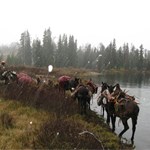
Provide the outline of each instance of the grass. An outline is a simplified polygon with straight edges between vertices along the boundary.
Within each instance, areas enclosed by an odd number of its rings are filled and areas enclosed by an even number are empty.
[[[43,121],[47,120],[48,116],[46,112],[44,111],[37,110],[28,106],[24,106],[24,105],[17,101],[11,101],[1,100],[0,103],[0,109],[3,111],[0,111],[0,149],[14,149],[31,148],[33,143],[31,142],[34,135],[32,130],[35,130],[39,128],[43,122]],[[8,121],[3,122],[4,114],[5,116],[5,120],[9,120],[10,118],[12,119],[11,123]],[[30,124],[31,122],[32,120],[32,124]]]
[[[0,123],[0,149],[28,149],[26,148],[33,149],[33,148],[40,149],[70,149],[74,148],[81,149],[79,148],[86,149],[95,149],[99,148],[103,146],[108,148],[112,148],[119,149],[119,141],[117,137],[107,128],[102,127],[96,123],[93,122],[89,123],[89,119],[85,116],[82,116],[78,114],[73,115],[69,117],[63,116],[59,117],[55,114],[47,112],[27,106],[17,101],[11,101],[1,100],[0,105],[1,111],[0,117],[1,121],[3,117],[4,111],[8,118],[13,118],[11,125],[8,129],[9,124],[10,123],[6,122],[7,126],[2,124],[2,121]],[[83,131],[88,131],[96,136],[100,140],[105,142],[100,143],[92,136],[90,134],[86,134],[80,135]],[[95,116],[91,116],[91,118],[93,117]],[[91,144],[92,141],[92,146]]]

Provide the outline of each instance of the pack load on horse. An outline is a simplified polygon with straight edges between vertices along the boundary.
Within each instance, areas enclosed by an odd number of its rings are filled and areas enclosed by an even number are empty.
[[[90,89],[90,91],[93,93],[91,94],[96,94],[98,90],[98,86],[93,82],[91,78],[90,79],[86,84]]]
[[[17,76],[17,83],[20,85],[25,85],[33,83],[33,81],[32,76],[31,78],[28,74],[21,72],[22,73],[18,73]]]
[[[121,120],[123,124],[124,128],[120,133],[119,135],[120,139],[124,133],[129,129],[128,120],[130,117],[132,120],[132,134],[131,138],[132,144],[134,141],[134,136],[136,128],[137,120],[139,112],[139,107],[134,97],[127,94],[121,90],[120,86],[117,87],[114,91],[110,93],[110,91],[113,89],[109,88],[114,86],[106,86],[109,84],[105,83],[102,83],[102,87],[100,99],[99,97],[97,105],[98,103],[99,107],[103,102],[102,102],[105,97],[107,102],[106,104],[107,112],[109,117],[108,119],[112,118],[111,119],[112,123],[112,130],[115,131],[115,125],[116,117],[119,117]],[[118,90],[118,94],[116,94],[117,92]],[[120,92],[119,90],[120,87]]]
[[[17,76],[15,71],[11,71],[6,69],[6,65],[5,61],[2,61],[0,65],[0,80],[5,81],[5,84],[7,84],[11,82],[15,81]]]
[[[64,75],[64,76],[59,77],[58,80],[59,87],[59,91],[61,91],[61,90],[65,93],[66,90],[70,90],[71,92],[76,88],[80,81],[80,79],[75,77],[76,78],[72,78],[69,76]]]

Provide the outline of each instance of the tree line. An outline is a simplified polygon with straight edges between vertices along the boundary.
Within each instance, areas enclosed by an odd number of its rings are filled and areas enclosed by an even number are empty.
[[[55,67],[73,67],[91,69],[96,69],[100,71],[107,69],[125,69],[146,70],[150,70],[150,51],[144,49],[142,43],[137,49],[133,44],[130,48],[128,42],[121,46],[117,50],[116,42],[115,38],[108,46],[104,46],[101,42],[98,47],[92,47],[91,44],[87,44],[84,46],[79,46],[78,48],[77,41],[73,35],[67,36],[66,34],[60,35],[57,42],[54,41],[50,28],[44,30],[44,32],[42,41],[38,38],[31,41],[30,32],[26,31],[21,34],[20,42],[9,47],[0,46],[0,60],[4,60],[4,55],[1,49],[6,49],[6,51],[10,50],[10,53],[5,57],[7,64],[12,65],[23,65],[39,67],[47,67],[48,65],[52,65]],[[13,49],[13,53],[12,53],[10,49]]]

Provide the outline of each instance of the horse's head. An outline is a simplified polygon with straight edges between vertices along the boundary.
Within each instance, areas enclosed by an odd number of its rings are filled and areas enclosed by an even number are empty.
[[[102,93],[106,90],[108,89],[108,84],[104,82],[102,82],[101,89],[101,93],[100,91],[101,95],[98,97],[97,102],[98,107],[99,106],[103,104],[104,95]]]
[[[115,86],[110,85],[106,84],[108,83],[102,82],[101,89],[101,94],[97,100],[97,103],[99,107],[102,103],[103,105],[103,99],[105,98],[110,99],[110,95],[114,90]],[[106,89],[108,91],[105,93]],[[110,94],[106,94],[107,92]]]
[[[81,79],[76,77],[75,76],[74,83],[74,87],[76,88],[79,84],[81,81]]]
[[[108,90],[110,94],[114,92],[114,90],[115,86],[111,85],[107,85],[108,89]]]
[[[101,89],[101,93],[102,93],[108,88],[108,84],[104,82],[102,82]]]
[[[71,91],[75,91],[73,90],[78,86],[80,82],[80,78],[76,78],[76,76],[74,79],[70,79],[69,82],[69,87]]]

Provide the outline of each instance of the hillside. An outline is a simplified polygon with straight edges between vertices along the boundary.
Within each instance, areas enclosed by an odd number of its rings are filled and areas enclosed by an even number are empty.
[[[80,115],[78,108],[77,102],[70,97],[68,92],[68,96],[66,97],[60,93],[58,93],[58,89],[54,86],[50,86],[44,85],[40,86],[34,85],[23,86],[19,86],[15,83],[13,83],[8,85],[0,84],[0,95],[1,99],[0,104],[0,149],[113,149],[117,150],[122,149],[132,149],[131,145],[122,144],[116,134],[112,133],[110,129],[104,122],[103,118],[96,115],[93,111],[88,111],[86,115]],[[47,70],[42,68],[41,69],[37,68],[16,67],[10,68],[18,72],[22,71],[32,75],[32,76],[41,75],[44,77],[53,79],[55,83],[57,78],[57,77],[63,74],[70,75],[75,75],[74,72],[78,72],[78,76],[82,76],[88,75],[89,71],[70,68],[69,70],[65,69],[55,69],[51,74],[47,76]]]

